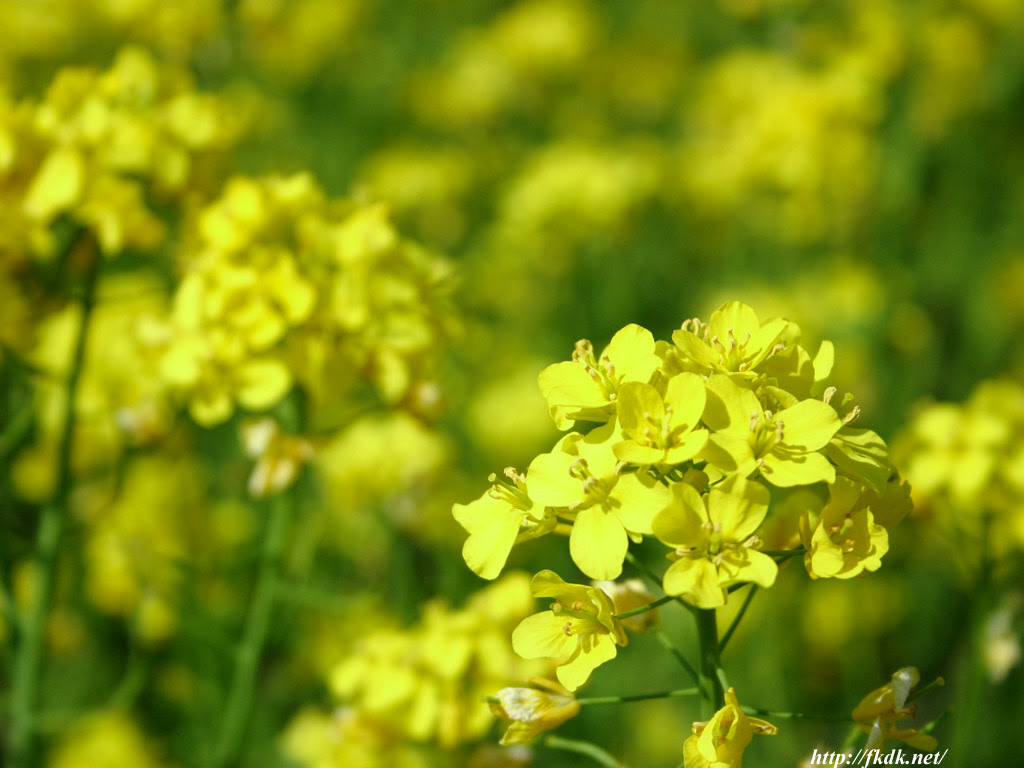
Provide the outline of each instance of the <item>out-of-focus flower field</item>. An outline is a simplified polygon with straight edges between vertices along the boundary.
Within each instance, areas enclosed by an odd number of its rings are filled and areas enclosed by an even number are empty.
[[[0,0],[0,765],[16,768],[572,768],[706,768],[835,764],[865,748],[965,768],[1019,764],[1024,612],[1024,3],[1012,0]]]

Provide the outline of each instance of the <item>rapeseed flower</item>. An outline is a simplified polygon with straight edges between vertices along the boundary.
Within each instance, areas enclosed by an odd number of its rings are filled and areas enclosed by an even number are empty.
[[[865,696],[853,711],[852,716],[864,732],[869,734],[865,750],[879,749],[890,739],[902,741],[915,748],[927,752],[935,750],[938,743],[933,736],[911,728],[898,728],[897,723],[912,718],[916,711],[916,705],[906,706],[911,691],[921,679],[916,667],[904,667],[894,672],[889,682]]]
[[[593,346],[586,340],[577,341],[572,361],[553,364],[542,371],[539,377],[539,385],[547,401],[553,418],[560,429],[570,428],[576,421],[608,422],[615,414],[619,388],[627,382],[635,381],[647,383],[662,362],[655,352],[655,343],[651,332],[639,326],[631,324],[617,332],[599,356],[595,357]]]
[[[673,485],[674,502],[658,514],[653,523],[654,534],[663,542],[676,548],[669,556],[674,561],[664,575],[664,588],[667,594],[678,595],[700,608],[717,608],[727,603],[726,587],[740,582],[752,582],[768,588],[774,583],[778,569],[773,559],[757,550],[760,542],[755,533],[767,514],[770,497],[767,489],[759,483],[732,477],[715,486],[704,498],[689,484],[682,482]]]
[[[580,713],[580,705],[573,694],[557,683],[540,678],[534,678],[530,680],[534,687],[510,687],[501,689],[489,701],[492,713],[509,723],[500,741],[502,745],[526,744],[533,740],[539,733],[553,729]]]
[[[570,536],[570,555],[582,571],[593,579],[614,579],[620,575],[630,538],[638,539],[652,532],[651,523],[655,514],[669,502],[671,494],[669,489],[644,472],[624,472],[625,464],[617,459],[612,449],[615,424],[607,424],[583,437],[572,433],[560,443],[563,449],[537,456],[529,466],[528,480],[532,497],[537,503],[560,510],[573,520]]]
[[[463,556],[468,566],[482,578],[493,579],[500,573],[514,544],[543,535],[553,530],[557,521],[554,515],[530,498],[527,488],[527,477],[518,473],[511,467],[504,471],[510,482],[499,482],[494,474],[490,478],[492,485],[479,499],[467,505],[455,504],[453,510],[454,517],[470,534],[463,547]]]
[[[703,419],[712,432],[705,453],[708,462],[725,472],[748,476],[756,472],[767,481],[779,487],[790,487],[823,481],[831,483],[835,478],[835,468],[820,451],[826,446],[842,425],[833,407],[821,401],[803,400],[774,413],[763,407],[755,392],[738,384],[727,375],[713,375],[707,381],[708,400]]]
[[[621,622],[614,618],[612,600],[599,588],[567,583],[551,570],[544,570],[533,577],[531,588],[534,597],[551,597],[555,599],[549,610],[526,618],[517,626],[512,635],[513,650],[525,659],[548,658],[558,659],[557,678],[566,689],[573,692],[586,682],[595,668],[616,656],[617,646],[626,646],[628,639]]]
[[[734,689],[730,688],[725,694],[725,706],[718,710],[708,722],[694,722],[691,736],[684,742],[684,761],[686,768],[741,768],[743,752],[751,742],[754,735],[775,735],[778,731],[777,727],[761,719],[747,716],[740,707]]]

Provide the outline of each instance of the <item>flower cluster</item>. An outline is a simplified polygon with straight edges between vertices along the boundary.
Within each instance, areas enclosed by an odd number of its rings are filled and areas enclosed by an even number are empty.
[[[910,510],[908,491],[889,463],[884,441],[872,431],[851,425],[860,412],[824,385],[832,364],[832,347],[826,341],[813,359],[799,343],[799,330],[785,319],[760,322],[752,309],[737,301],[716,309],[707,323],[691,319],[673,334],[672,343],[656,342],[650,332],[634,324],[619,331],[599,355],[588,341],[578,342],[572,360],[547,367],[538,380],[557,426],[570,430],[550,451],[533,459],[524,475],[508,469],[509,483],[497,482],[477,501],[453,507],[456,518],[470,534],[463,551],[468,565],[482,577],[494,578],[516,543],[562,528],[569,529],[569,551],[578,568],[593,579],[618,578],[630,543],[652,535],[670,548],[664,590],[704,609],[725,605],[728,586],[748,582],[770,587],[778,569],[774,558],[760,551],[772,503],[797,511],[793,519],[772,520],[770,538],[794,554],[802,552],[810,576],[848,578],[877,568],[888,547],[888,530]]]
[[[915,500],[925,514],[931,514],[957,544],[958,554],[976,560],[981,547],[998,556],[1024,548],[1024,386],[1012,379],[986,381],[979,385],[965,403],[922,403],[894,447],[913,489]]]
[[[508,636],[512,626],[531,610],[531,602],[526,575],[514,573],[475,594],[460,612],[436,601],[427,605],[421,623],[407,630],[380,630],[360,639],[352,653],[334,669],[330,677],[330,690],[341,703],[415,741],[432,741],[446,748],[480,737],[492,723],[485,696],[501,686],[548,670],[547,664],[522,662],[509,647]]]
[[[360,379],[370,379],[382,399],[392,404],[414,395],[431,356],[448,323],[445,302],[449,272],[447,262],[398,236],[382,205],[328,200],[308,174],[289,177],[233,178],[219,197],[197,215],[182,256],[184,274],[174,296],[170,320],[164,332],[160,374],[169,387],[187,402],[192,417],[203,426],[226,421],[237,406],[261,411],[280,401],[296,382],[301,383],[329,424],[331,410],[343,405]]]
[[[115,254],[127,249],[150,250],[163,241],[166,229],[146,198],[169,200],[209,184],[208,174],[240,135],[242,123],[224,99],[198,91],[184,69],[161,65],[148,53],[135,47],[122,50],[108,71],[69,67],[59,72],[42,100],[0,105],[0,195],[10,204],[15,232],[22,232],[21,241],[38,257],[52,257],[59,244],[50,226],[63,215],[92,232],[103,253]]]

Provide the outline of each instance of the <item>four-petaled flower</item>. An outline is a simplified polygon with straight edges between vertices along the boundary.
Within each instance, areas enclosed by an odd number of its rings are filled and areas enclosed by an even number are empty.
[[[880,500],[876,493],[845,477],[837,477],[836,482],[829,487],[830,500],[816,517],[807,512],[800,519],[801,537],[806,548],[805,565],[812,578],[833,577],[842,579],[855,577],[865,570],[874,571],[881,567],[881,558],[888,550],[888,530],[876,521],[873,506],[877,506]]]
[[[544,570],[534,576],[531,587],[534,597],[555,597],[550,610],[527,617],[515,629],[512,636],[513,650],[524,659],[543,658],[555,658],[561,660],[556,672],[559,682],[572,692],[584,684],[596,667],[616,657],[617,645],[626,646],[628,640],[621,622],[614,618],[612,600],[599,588],[567,583],[551,570]]]
[[[651,524],[655,514],[670,502],[670,489],[643,472],[623,473],[624,463],[618,461],[610,445],[615,424],[609,424],[591,432],[585,437],[570,435],[561,445],[562,449],[536,457],[529,467],[528,476],[533,499],[544,506],[564,509],[567,516],[574,516],[570,540],[570,553],[577,566],[593,579],[613,579],[620,576],[630,537],[636,540],[652,532]]]
[[[673,333],[672,341],[689,363],[702,373],[708,374],[721,373],[750,374],[773,354],[785,348],[780,342],[790,323],[784,319],[775,319],[761,325],[753,309],[737,300],[725,304],[713,312],[708,323],[704,324],[697,320],[687,320],[681,328]]]
[[[511,482],[499,482],[493,473],[489,479],[493,484],[481,497],[467,505],[457,504],[453,506],[454,517],[470,535],[463,546],[463,556],[468,566],[478,575],[486,579],[496,579],[504,566],[514,544],[546,534],[553,530],[557,522],[554,516],[532,500],[527,492],[527,479],[512,468],[506,468],[505,474]]]
[[[673,486],[674,503],[658,514],[653,523],[654,533],[661,541],[677,548],[668,556],[676,561],[665,572],[663,587],[667,594],[679,595],[699,608],[715,608],[726,604],[726,587],[741,582],[752,582],[765,587],[772,586],[779,569],[772,558],[756,550],[760,542],[754,534],[768,511],[769,493],[765,487],[755,482],[732,477],[722,481],[703,499],[692,486],[683,482]]]
[[[626,382],[637,381],[647,383],[663,361],[655,352],[655,341],[650,331],[631,323],[616,333],[598,358],[588,340],[580,340],[576,344],[572,360],[551,365],[544,369],[539,376],[539,386],[547,401],[552,416],[560,429],[567,429],[576,421],[607,422],[615,413],[615,405],[620,387]]]
[[[638,465],[676,465],[692,459],[705,445],[708,435],[707,430],[697,428],[705,406],[706,396],[703,380],[697,374],[681,373],[669,379],[664,396],[653,385],[637,382],[625,383],[619,392],[618,423],[625,439],[614,446],[615,455],[621,460]]]
[[[830,483],[835,481],[835,468],[819,450],[825,447],[840,428],[841,423],[834,409],[822,401],[803,400],[775,413],[764,408],[754,392],[737,384],[729,376],[715,375],[707,381],[707,402],[703,416],[704,423],[713,431],[703,454],[709,462],[724,472],[748,477],[755,471],[775,486],[786,487],[811,484],[822,481]]]

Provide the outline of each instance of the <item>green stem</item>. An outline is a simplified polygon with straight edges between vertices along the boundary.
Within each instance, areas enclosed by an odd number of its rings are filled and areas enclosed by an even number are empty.
[[[945,680],[941,676],[936,678],[924,686],[910,693],[907,698],[905,703],[908,704],[919,698],[925,693],[937,687],[945,686]]]
[[[619,614],[615,614],[613,618],[621,620],[653,610],[668,602],[675,600],[674,596],[667,595],[649,603]]]
[[[63,423],[57,449],[56,486],[52,499],[42,507],[34,550],[32,604],[26,608],[19,621],[20,637],[15,650],[11,683],[11,711],[8,749],[11,768],[23,768],[32,762],[35,711],[38,701],[44,650],[46,625],[54,597],[58,554],[67,515],[68,500],[72,486],[72,451],[76,429],[74,414],[75,401],[84,366],[89,328],[101,264],[101,256],[93,249],[85,271],[79,324],[63,394],[64,408]]]
[[[631,552],[626,552],[626,560],[652,583],[660,589],[662,588],[663,579]],[[678,596],[672,596],[671,598],[688,610],[692,612],[696,609],[680,597]]]
[[[648,630],[655,638],[677,661],[684,669],[699,688],[703,688],[701,678],[696,669],[686,658],[683,654],[674,644],[668,636],[658,627],[652,627]]]
[[[567,739],[550,734],[544,741],[545,745],[551,748],[573,752],[587,756],[606,768],[628,768],[601,748],[589,742]]]
[[[762,550],[762,553],[774,558],[778,558],[782,561],[797,556],[802,555],[806,553],[806,549],[802,547],[790,550]]]
[[[658,699],[694,696],[701,696],[701,690],[695,687],[690,688],[646,694],[641,694],[621,696],[595,697],[578,699],[577,703],[581,706],[628,703]]]
[[[149,658],[147,653],[137,645],[135,638],[133,636],[128,663],[123,677],[109,698],[108,707],[112,708],[130,708],[144,688],[147,680],[149,669]]]
[[[802,713],[782,711],[775,711],[741,705],[741,709],[747,714],[762,717],[785,720],[811,720],[833,722],[851,722],[851,717],[847,715],[827,715]]]
[[[756,584],[751,584],[748,592],[739,610],[719,642],[719,653],[723,652],[745,614],[758,588]]]
[[[269,628],[275,595],[282,568],[282,562],[293,510],[295,487],[274,497],[272,501],[269,520],[265,528],[261,561],[254,594],[251,601],[242,640],[235,651],[233,675],[212,763],[215,768],[230,765],[236,761],[243,742],[255,690],[256,678]]]
[[[697,609],[695,613],[699,643],[701,687],[712,695],[705,701],[712,706],[708,716],[724,706],[724,692],[729,687],[721,666],[716,614],[716,609]]]

